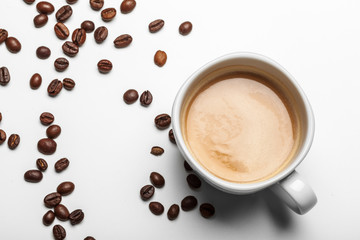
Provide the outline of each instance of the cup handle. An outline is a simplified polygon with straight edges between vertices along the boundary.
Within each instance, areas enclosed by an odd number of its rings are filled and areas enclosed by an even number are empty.
[[[290,175],[285,178],[271,187],[271,190],[282,200],[287,204],[290,209],[301,215],[306,213],[315,206],[317,202],[317,198],[314,192],[310,186],[295,170]]]

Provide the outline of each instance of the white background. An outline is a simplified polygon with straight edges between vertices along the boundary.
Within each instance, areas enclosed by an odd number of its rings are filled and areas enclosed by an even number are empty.
[[[52,229],[43,225],[41,219],[47,209],[43,204],[43,196],[56,190],[58,184],[66,180],[74,181],[76,188],[72,194],[63,198],[63,203],[71,210],[81,208],[86,213],[82,224],[72,227],[69,222],[60,223],[67,229],[68,239],[82,239],[90,234],[97,239],[267,239],[359,239],[360,193],[359,189],[360,87],[359,70],[360,62],[360,1],[323,1],[278,1],[258,0],[250,1],[138,0],[134,11],[126,16],[119,12],[111,23],[103,23],[99,13],[91,9],[87,0],[79,0],[73,7],[74,15],[65,23],[71,31],[80,26],[81,22],[87,19],[94,21],[97,27],[103,25],[109,27],[109,37],[103,44],[97,45],[91,33],[77,56],[70,59],[70,67],[63,73],[55,72],[52,61],[63,55],[61,48],[62,42],[54,35],[55,13],[51,14],[46,26],[36,30],[32,18],[37,14],[35,4],[27,5],[21,0],[0,0],[0,26],[22,42],[22,51],[17,54],[8,53],[5,44],[0,44],[0,66],[7,66],[11,75],[11,83],[5,87],[0,86],[0,111],[4,115],[0,127],[8,133],[19,133],[22,142],[15,151],[10,151],[5,143],[0,148],[0,239],[52,239]],[[170,112],[177,90],[190,74],[207,62],[217,57],[235,51],[247,51],[261,53],[280,63],[298,80],[312,104],[316,119],[316,132],[314,142],[308,156],[297,169],[313,187],[318,197],[318,204],[308,214],[301,216],[294,214],[269,191],[246,196],[233,196],[221,192],[204,183],[199,191],[193,191],[187,186],[182,157],[175,146],[168,141],[167,131],[157,131],[152,121],[157,114]],[[172,203],[179,203],[187,195],[195,195],[200,202],[211,202],[216,208],[216,216],[209,220],[202,218],[197,210],[186,212],[181,211],[178,219],[172,222],[165,215],[155,217],[148,209],[148,203],[139,199],[139,189],[149,182],[149,173],[157,170],[166,178],[164,189],[157,189],[153,199],[162,202],[167,210]],[[39,115],[46,110],[52,112],[63,131],[57,140],[58,150],[53,156],[43,156],[36,149],[37,141],[45,136],[45,127],[40,124]],[[140,91],[149,90],[155,95],[152,105],[146,109],[138,103],[127,105],[122,101],[122,95],[129,87]],[[77,85],[72,92],[64,90],[54,99],[47,95],[46,89],[51,79],[73,77]],[[50,163],[41,183],[31,184],[22,179],[26,170],[35,168],[35,160],[42,156]],[[115,49],[112,42],[119,34],[130,33],[134,40],[127,49]],[[112,73],[105,75],[98,73],[96,63],[106,57],[114,63]],[[153,54],[160,49],[168,53],[168,61],[162,69],[153,64]],[[54,173],[53,162],[66,156],[71,162],[69,168],[60,174]],[[148,32],[148,24],[159,17],[165,20],[165,27],[155,35]],[[35,91],[29,88],[29,79],[37,71],[44,77],[42,87]],[[185,37],[178,34],[178,25],[188,19],[194,25],[192,33]],[[50,47],[53,55],[47,60],[37,59],[35,49],[42,45]],[[165,153],[158,158],[148,153],[153,145],[165,147]],[[119,10],[120,0],[105,0],[105,7],[114,7]],[[54,1],[56,9],[65,4],[65,0]]]

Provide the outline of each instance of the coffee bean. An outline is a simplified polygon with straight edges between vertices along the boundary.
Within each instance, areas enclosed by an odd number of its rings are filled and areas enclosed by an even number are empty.
[[[65,89],[70,91],[71,90],[75,87],[76,84],[75,81],[69,78],[64,78],[63,81],[63,86]]]
[[[155,33],[162,29],[165,23],[164,20],[160,19],[157,19],[150,23],[148,27],[150,32],[153,33]]]
[[[190,171],[192,171],[193,170],[190,165],[189,165],[187,161],[184,161],[184,166],[185,170]]]
[[[37,57],[41,59],[45,59],[49,58],[51,54],[51,50],[47,47],[43,46],[41,46],[37,48],[36,53]]]
[[[165,180],[163,176],[160,174],[156,172],[152,172],[150,175],[150,180],[153,185],[158,188],[162,188],[165,184]]]
[[[176,142],[173,131],[174,130],[170,129],[168,134],[170,142],[171,142],[175,144],[176,144]]]
[[[62,240],[66,238],[66,230],[60,225],[55,225],[53,228],[53,235],[55,239],[56,240]]]
[[[79,0],[67,0],[65,1],[69,4],[73,4],[77,2]]]
[[[154,57],[154,61],[156,65],[160,67],[164,66],[167,60],[167,55],[164,51],[158,50],[155,55]]]
[[[195,208],[197,204],[197,199],[193,196],[188,196],[184,198],[181,202],[181,207],[183,211],[189,211]]]
[[[83,240],[96,240],[96,239],[90,236],[88,236]]]
[[[56,218],[62,221],[64,221],[68,220],[70,214],[68,209],[63,205],[62,204],[58,204],[54,209],[55,214]]]
[[[213,205],[209,203],[205,203],[201,204],[199,209],[202,216],[202,217],[207,218],[208,218],[212,217],[215,213],[215,209]]]
[[[106,27],[102,26],[100,27],[99,27],[95,30],[94,35],[95,41],[98,43],[102,43],[107,38],[108,34],[108,29]]]
[[[130,45],[133,39],[132,38],[129,34],[124,34],[119,36],[114,40],[114,44],[116,48],[122,48],[126,47]]]
[[[186,179],[189,186],[190,187],[196,189],[201,187],[201,180],[194,174],[189,174]]]
[[[116,9],[114,8],[107,8],[103,10],[102,9],[101,16],[103,21],[108,22],[112,20],[116,15]]]
[[[68,37],[70,33],[67,27],[62,23],[56,23],[54,27],[54,30],[56,35],[59,39],[64,40]]]
[[[62,45],[62,49],[64,53],[65,54],[70,57],[72,57],[76,56],[76,55],[79,51],[79,50],[78,46],[74,43],[69,41],[67,41]]]
[[[75,29],[72,35],[72,39],[73,43],[74,43],[79,46],[82,46],[86,40],[86,31],[84,29],[80,28],[76,29]]]
[[[50,155],[54,153],[55,153],[57,147],[57,143],[53,140],[49,138],[44,138],[40,140],[39,140],[37,145],[39,152],[40,152],[46,155]]]
[[[179,32],[181,35],[185,35],[184,36],[189,34],[192,30],[192,23],[188,21],[184,22],[179,26]]]
[[[145,186],[141,188],[140,193],[140,195],[141,199],[145,201],[151,198],[153,195],[155,191],[155,188],[151,185],[145,185]]]
[[[154,121],[157,128],[160,129],[165,129],[169,127],[171,123],[171,117],[167,114],[161,114],[157,116],[156,116]]]
[[[112,65],[111,61],[104,59],[102,60],[100,60],[97,65],[98,67],[99,72],[104,73],[109,73],[112,69],[113,65]]]
[[[0,111],[0,123],[2,120],[2,113]]]
[[[6,140],[6,136],[7,138],[5,131],[1,129],[0,130],[0,145],[4,143]]]
[[[180,205],[174,204],[172,205],[171,205],[167,213],[167,216],[169,220],[174,220],[178,217],[180,209],[179,206]]]
[[[69,218],[71,225],[75,225],[81,223],[84,218],[84,214],[82,210],[81,209],[77,209],[70,213]]]
[[[55,171],[59,173],[63,171],[68,167],[70,163],[68,159],[67,158],[63,158],[59,160],[55,163],[54,168],[55,166]]]
[[[150,202],[149,204],[149,208],[151,212],[155,215],[161,215],[164,211],[164,206],[159,202]]]
[[[56,96],[61,92],[62,88],[62,82],[57,79],[54,79],[49,85],[47,89],[49,96],[55,97]]]
[[[164,153],[164,149],[158,146],[154,146],[154,148],[153,146],[150,153],[156,156],[162,155]]]
[[[12,53],[18,53],[21,49],[21,43],[14,37],[8,37],[5,41],[6,46],[8,50]]]
[[[43,201],[44,201],[45,206],[49,208],[52,208],[56,206],[61,202],[62,198],[62,197],[59,193],[55,192],[51,193],[45,196]]]
[[[40,116],[40,122],[44,125],[46,126],[49,125],[54,122],[55,118],[54,115],[48,112],[43,112]]]
[[[8,34],[7,30],[3,29],[0,29],[0,44],[4,42],[5,42],[6,38],[7,40]]]
[[[25,172],[24,177],[25,181],[33,183],[37,183],[41,181],[43,177],[43,175],[41,171],[37,170],[29,170]]]
[[[134,0],[123,0],[123,2],[121,4],[120,9],[123,14],[131,13],[130,12],[134,9],[136,5],[136,1]]]
[[[16,149],[18,146],[20,142],[20,136],[17,134],[12,134],[8,139],[8,147],[12,150]]]
[[[61,72],[65,71],[68,67],[69,66],[69,62],[66,58],[60,57],[61,58],[57,58],[54,62],[54,66],[56,70],[56,71]]]
[[[70,194],[74,191],[75,187],[74,183],[67,181],[68,182],[64,182],[60,184],[59,185],[57,188],[57,192],[61,194],[62,196],[66,196]]]
[[[83,29],[87,32],[85,33],[90,33],[94,31],[95,27],[95,24],[91,21],[87,20],[83,22],[82,21],[81,28]]]
[[[55,8],[54,7],[52,4],[46,1],[43,1],[39,2],[36,6],[36,7],[39,13],[47,14],[48,15],[54,12]]]
[[[43,172],[48,168],[48,164],[47,164],[46,160],[45,160],[41,158],[39,158],[38,160],[37,158],[36,164],[38,169]]]
[[[97,11],[101,9],[102,8],[104,4],[104,0],[90,0],[90,5],[92,9]]]
[[[4,86],[8,84],[9,83],[11,78],[10,76],[9,69],[8,71],[7,67],[1,67],[0,70],[0,85]]]
[[[36,28],[39,28],[45,25],[48,21],[48,16],[45,14],[40,14],[36,16],[35,16],[33,20],[34,24]]]
[[[36,89],[37,89],[41,86],[42,80],[42,78],[40,74],[36,73],[30,78],[30,87],[35,90]]]
[[[71,17],[73,11],[72,10],[71,6],[69,5],[64,5],[66,6],[62,6],[56,13],[56,18],[58,22],[64,22]]]
[[[138,97],[139,97],[138,92],[134,89],[130,89],[126,91],[123,95],[123,99],[127,104],[131,104],[137,101]]]
[[[51,210],[49,210],[49,211],[45,213],[42,219],[42,221],[45,226],[50,226],[53,222],[55,218],[55,213]]]
[[[148,106],[152,103],[153,97],[150,91],[147,90],[143,92],[140,97],[140,102],[142,106]]]
[[[34,3],[36,1],[34,0],[24,0],[25,3],[30,4]]]
[[[61,133],[61,127],[57,125],[52,125],[47,128],[46,133],[47,137],[53,139],[57,138]]]

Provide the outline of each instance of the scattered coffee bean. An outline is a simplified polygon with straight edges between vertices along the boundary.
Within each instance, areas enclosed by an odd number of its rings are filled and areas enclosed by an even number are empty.
[[[2,120],[2,113],[0,111],[0,123]]]
[[[164,211],[164,206],[159,202],[150,202],[149,204],[149,208],[151,212],[155,215],[161,215]]]
[[[215,213],[215,209],[213,205],[209,203],[205,203],[201,204],[199,209],[202,216],[202,217],[207,218],[208,218],[212,217]]]
[[[56,18],[58,22],[64,22],[71,17],[73,11],[72,10],[71,6],[69,5],[64,5],[66,6],[62,6],[56,13]]]
[[[123,0],[123,1],[120,6],[120,9],[123,14],[131,13],[130,12],[134,9],[136,5],[136,1],[134,0]]]
[[[55,192],[51,193],[45,196],[43,201],[44,201],[45,206],[49,208],[52,208],[56,206],[61,202],[62,198],[62,197],[59,193]]]
[[[154,57],[154,61],[156,65],[160,67],[164,66],[167,60],[167,55],[164,51],[158,50],[155,55]]]
[[[3,29],[0,29],[0,44],[4,42],[5,42],[6,38],[7,40],[8,34],[7,30]]]
[[[1,129],[0,130],[0,145],[4,143],[6,140],[6,136],[7,138],[5,131]]]
[[[17,148],[20,142],[20,136],[17,134],[11,134],[9,138],[8,139],[8,147],[12,150],[13,150]]]
[[[46,160],[45,160],[41,158],[39,158],[38,160],[37,158],[36,164],[38,169],[43,172],[48,168],[48,164],[47,164]]]
[[[49,125],[54,122],[55,118],[54,115],[48,112],[43,112],[40,116],[40,122],[44,125],[46,126]]]
[[[181,207],[183,211],[189,211],[195,208],[197,204],[197,199],[193,196],[188,196],[184,198],[181,202]]]
[[[45,25],[48,21],[48,16],[45,14],[40,14],[36,16],[35,16],[33,20],[34,24],[36,28],[39,28]]]
[[[154,121],[157,128],[160,129],[165,129],[169,127],[171,123],[171,117],[167,114],[161,114],[157,116],[156,116]]]
[[[81,28],[83,29],[87,32],[85,33],[90,33],[94,31],[95,27],[95,26],[94,22],[90,21],[91,20],[87,20],[83,22],[82,21]]]
[[[25,181],[33,183],[37,183],[41,181],[43,177],[43,175],[41,171],[37,170],[29,170],[25,172],[24,177]]]
[[[148,27],[150,32],[153,33],[155,33],[162,29],[165,23],[164,20],[160,19],[157,19],[150,23]]]
[[[142,106],[148,106],[152,103],[153,97],[150,91],[147,90],[143,92],[140,97],[140,102]]]
[[[106,27],[102,26],[101,26],[97,28],[94,33],[94,37],[96,42],[100,44],[101,43],[107,38],[108,34],[108,29]]]
[[[201,180],[194,174],[189,174],[186,179],[189,186],[190,187],[196,189],[201,187]]]
[[[141,199],[145,201],[151,198],[153,195],[155,191],[155,188],[151,185],[145,185],[145,186],[141,188],[140,193],[140,195]]]
[[[187,161],[184,161],[184,166],[185,170],[190,171],[192,171],[193,170],[190,165],[189,165]]]
[[[99,72],[104,73],[109,73],[112,69],[113,65],[112,65],[111,61],[104,59],[102,60],[100,60],[97,65],[98,67]]]
[[[8,71],[7,67],[1,67],[0,70],[0,85],[4,86],[8,84],[9,83],[11,78],[10,76],[9,69]]]
[[[34,3],[36,1],[34,0],[24,0],[25,3],[30,4]]]
[[[21,43],[14,37],[8,37],[5,41],[6,46],[8,50],[12,53],[18,53],[21,49]]]
[[[116,48],[124,48],[130,45],[133,39],[132,38],[129,34],[124,34],[119,36],[114,40],[114,44]]]
[[[62,23],[56,23],[54,27],[54,30],[56,35],[59,39],[64,40],[68,37],[70,33],[68,28]]]
[[[51,210],[49,210],[49,211],[45,213],[42,219],[42,221],[45,226],[50,226],[53,222],[55,218],[55,213]]]
[[[56,79],[54,79],[49,85],[47,89],[49,96],[55,97],[56,96],[61,92],[62,88],[62,82],[60,80]]]
[[[126,91],[123,95],[123,99],[127,104],[131,104],[137,101],[138,97],[139,97],[138,92],[134,89],[130,89]]]
[[[61,194],[62,196],[66,196],[70,194],[74,191],[75,187],[74,183],[67,181],[68,182],[64,182],[60,184],[59,185],[57,188],[57,192]]]
[[[77,2],[79,0],[67,0],[65,1],[69,4],[73,4]]]
[[[37,89],[41,86],[42,80],[42,78],[40,74],[36,73],[30,78],[30,87],[35,90],[36,89]]]
[[[66,238],[66,230],[60,225],[55,225],[53,228],[53,235],[55,239],[56,240],[62,240]]]
[[[164,149],[158,146],[154,146],[154,148],[153,146],[150,153],[156,156],[162,155],[164,153]]]
[[[104,4],[104,0],[90,0],[90,5],[92,9],[97,11],[101,9],[102,8]]]
[[[184,36],[189,34],[192,30],[192,23],[188,21],[184,22],[179,26],[179,32],[181,35],[185,35]]]
[[[116,15],[116,9],[114,8],[107,8],[103,10],[102,9],[101,16],[103,21],[108,22],[112,20]]]
[[[69,218],[71,225],[75,225],[81,223],[84,218],[84,214],[82,210],[81,209],[77,209],[70,213]]]
[[[174,220],[178,217],[180,209],[179,206],[180,205],[174,204],[172,205],[171,205],[167,213],[167,216],[169,220]]]
[[[58,204],[54,209],[55,214],[56,218],[62,221],[64,221],[68,220],[70,214],[68,209],[62,204]]]
[[[165,180],[163,176],[160,174],[156,172],[152,172],[150,175],[150,180],[153,185],[158,188],[162,188],[165,184]]]
[[[37,48],[36,53],[37,57],[40,59],[45,59],[49,58],[51,54],[51,50],[47,47],[43,46],[41,46]]]
[[[61,133],[61,127],[57,125],[52,125],[47,128],[46,133],[47,137],[53,139],[57,138]]]
[[[56,71],[61,72],[65,71],[68,67],[69,66],[69,62],[66,58],[60,57],[61,58],[57,58],[54,62],[54,66],[56,70]]]
[[[76,83],[75,85],[75,81],[69,78],[64,78],[63,81],[63,86],[65,89],[70,91],[71,90],[75,87]]]
[[[168,134],[170,142],[171,142],[175,144],[176,144],[176,142],[173,131],[174,130],[170,129]]]
[[[80,28],[76,29],[75,29],[72,35],[72,39],[73,43],[74,43],[79,46],[79,47],[83,45],[86,40],[86,31],[84,29]]]
[[[46,1],[43,1],[39,2],[36,6],[36,7],[39,13],[47,14],[48,15],[54,12],[55,8],[54,7],[52,4]]]
[[[55,163],[54,168],[55,166],[55,171],[59,173],[63,171],[68,167],[70,163],[68,159],[67,158],[63,158],[59,160]]]
[[[62,49],[64,53],[65,54],[70,57],[72,57],[76,56],[79,51],[79,47],[74,43],[69,41],[67,41],[62,45]]]
[[[85,240],[96,240],[96,239],[90,236],[89,236],[84,239]]]
[[[50,155],[54,153],[55,153],[57,147],[57,143],[53,140],[49,138],[44,138],[40,140],[39,140],[37,145],[39,152],[40,152],[46,155]]]

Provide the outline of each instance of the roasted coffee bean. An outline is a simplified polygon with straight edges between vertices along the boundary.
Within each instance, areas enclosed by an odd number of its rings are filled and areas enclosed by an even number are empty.
[[[50,226],[52,224],[55,219],[55,213],[51,210],[49,210],[49,211],[45,213],[42,219],[43,224],[46,226]]]
[[[40,14],[36,16],[35,16],[33,20],[35,27],[39,28],[45,25],[48,21],[48,16],[45,14]]]
[[[179,32],[181,35],[185,35],[184,36],[189,34],[192,30],[192,23],[188,21],[184,22],[179,26]]]
[[[65,54],[70,57],[72,57],[76,56],[76,55],[79,51],[79,50],[78,46],[74,43],[69,41],[67,41],[62,45],[62,49],[64,53]]]
[[[5,131],[1,129],[0,130],[0,145],[4,143],[6,140],[6,136],[7,138]]]
[[[56,13],[56,18],[58,22],[64,22],[71,17],[73,11],[72,10],[71,6],[69,5],[64,5],[66,6],[62,6]]]
[[[195,208],[197,204],[197,199],[193,196],[188,196],[184,198],[181,202],[181,207],[183,211],[189,211]]]
[[[12,134],[8,139],[8,147],[12,150],[16,149],[18,146],[20,142],[20,136],[17,134]]]
[[[171,117],[167,114],[161,114],[157,116],[156,116],[154,121],[157,128],[160,129],[165,129],[169,127],[171,123]]]
[[[63,81],[63,86],[65,89],[70,91],[71,90],[75,87],[76,83],[75,85],[75,81],[69,78],[64,78]]]
[[[154,62],[157,66],[161,67],[164,66],[167,60],[167,55],[164,51],[158,50],[154,56]]]
[[[207,218],[208,218],[212,217],[215,213],[215,209],[213,205],[209,203],[205,203],[201,204],[199,209],[202,216],[202,217]]]
[[[46,126],[49,125],[54,122],[55,118],[54,115],[48,112],[43,112],[40,116],[40,122],[44,125]]]
[[[130,89],[126,91],[123,95],[123,99],[127,104],[131,104],[137,101],[138,97],[139,97],[138,92],[134,89]]]
[[[8,71],[7,67],[1,67],[0,70],[0,85],[4,86],[8,84],[9,83],[11,78],[10,76],[9,69]]]
[[[24,177],[25,181],[33,183],[37,183],[41,181],[43,177],[43,175],[41,171],[37,170],[29,170],[25,172]]]
[[[47,47],[43,46],[41,46],[37,48],[36,53],[37,57],[41,59],[45,59],[49,58],[51,54],[51,50]]]
[[[102,43],[107,38],[108,34],[108,29],[106,27],[102,26],[100,27],[99,27],[95,30],[94,35],[95,41],[98,43]]]
[[[69,4],[73,4],[77,2],[79,0],[67,0],[65,1]]]
[[[40,140],[39,140],[37,145],[39,152],[40,152],[46,155],[51,155],[51,154],[55,153],[57,147],[57,143],[53,140],[49,138],[45,138]]]
[[[164,149],[158,146],[154,146],[154,148],[153,146],[150,153],[156,156],[162,155],[164,153]]]
[[[74,183],[67,181],[68,182],[64,182],[60,184],[59,185],[57,188],[57,192],[61,194],[62,196],[66,196],[70,194],[74,191],[75,187]]]
[[[34,0],[24,0],[25,3],[30,4],[34,3],[36,1]]]
[[[194,174],[189,174],[186,179],[189,186],[192,188],[196,189],[201,187],[201,180]]]
[[[7,40],[8,34],[7,30],[3,29],[0,29],[0,44],[4,42],[5,42],[6,38]]]
[[[155,191],[155,188],[151,185],[145,185],[145,186],[141,188],[140,193],[140,195],[141,199],[145,201],[151,198],[153,195]]]
[[[55,225],[53,228],[53,235],[55,239],[56,240],[62,240],[66,238],[66,230],[60,225]]]
[[[158,188],[162,188],[165,184],[165,180],[163,176],[160,174],[156,172],[152,172],[150,175],[150,180],[153,185]]]
[[[62,197],[59,193],[55,192],[51,193],[45,196],[43,201],[44,201],[45,206],[49,208],[52,208],[56,206],[61,202],[62,198]]]
[[[76,29],[75,29],[72,35],[72,40],[76,45],[81,46],[83,45],[86,40],[86,31],[84,29],[80,28]]]
[[[189,165],[187,161],[184,161],[184,166],[185,170],[190,171],[192,171],[193,170],[190,165]]]
[[[0,123],[2,120],[2,113],[0,111]]]
[[[97,65],[98,67],[99,72],[104,73],[109,73],[112,69],[113,65],[112,65],[111,61],[104,59],[102,60],[100,60]]]
[[[49,85],[47,90],[49,95],[50,96],[54,97],[58,95],[61,92],[62,88],[62,82],[59,80],[58,79],[54,79]]]
[[[90,5],[92,9],[97,11],[101,9],[104,5],[104,0],[90,0]]]
[[[88,236],[83,240],[96,240],[96,239],[90,236]]]
[[[126,47],[130,45],[133,39],[132,38],[129,34],[124,34],[119,36],[114,40],[114,44],[116,48],[122,48]]]
[[[151,212],[155,215],[161,215],[164,211],[164,206],[159,202],[150,202],[149,204],[149,208]]]
[[[176,144],[176,142],[173,131],[174,130],[170,129],[168,134],[170,142],[171,142],[175,144]]]
[[[160,19],[157,19],[150,23],[148,27],[150,32],[153,33],[155,33],[162,29],[165,23],[164,20]]]
[[[56,218],[62,221],[64,221],[68,220],[70,214],[68,208],[61,204],[58,204],[54,209],[55,214]]]
[[[36,7],[39,13],[47,14],[48,15],[54,12],[55,8],[54,7],[52,4],[46,1],[43,1],[39,2],[36,6]]]
[[[47,164],[46,160],[45,160],[41,158],[39,158],[38,160],[37,158],[36,164],[38,169],[43,172],[48,168],[48,164]]]
[[[57,138],[61,133],[61,127],[57,125],[52,125],[47,128],[46,133],[47,137],[53,139]]]
[[[94,22],[90,21],[91,20],[87,20],[85,21],[81,24],[81,28],[85,30],[87,32],[85,33],[90,33],[94,31],[95,27],[95,26]]]
[[[116,9],[114,8],[107,8],[103,10],[102,9],[101,16],[103,21],[108,22],[112,20],[116,15]]]
[[[169,220],[174,220],[178,217],[180,209],[179,206],[180,205],[174,204],[172,205],[171,205],[167,213],[167,216]]]
[[[143,92],[140,97],[140,102],[142,106],[148,106],[152,103],[153,97],[150,91],[147,90]]]
[[[54,62],[54,66],[56,70],[56,71],[61,72],[65,71],[68,67],[69,66],[69,62],[66,58],[60,57],[61,58],[57,58]]]
[[[123,0],[123,2],[121,4],[120,9],[123,14],[131,13],[130,12],[134,9],[136,5],[136,1],[134,0]]]
[[[67,158],[63,158],[59,160],[55,163],[54,168],[55,166],[55,171],[59,173],[63,171],[68,167],[70,163],[68,159]]]
[[[30,78],[30,87],[35,90],[36,89],[37,89],[41,86],[42,82],[42,78],[40,74],[36,73]]]
[[[81,209],[77,209],[70,213],[69,218],[71,225],[75,225],[81,223],[81,222],[84,218],[84,214],[82,210]]]
[[[5,41],[6,46],[8,50],[12,53],[18,53],[21,49],[21,43],[14,37],[8,37]]]
[[[54,27],[54,30],[56,35],[59,39],[64,40],[68,37],[70,33],[67,27],[62,23],[56,23]]]

